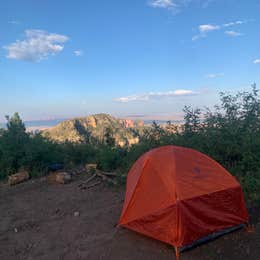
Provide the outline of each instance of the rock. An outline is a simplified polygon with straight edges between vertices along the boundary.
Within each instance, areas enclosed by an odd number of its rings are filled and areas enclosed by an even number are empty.
[[[137,136],[136,138],[132,138],[128,140],[129,145],[131,146],[131,145],[139,143],[139,139]]]
[[[23,172],[19,172],[15,174],[9,176],[8,179],[8,184],[11,185],[15,185],[28,180],[29,178],[29,173],[26,171],[21,171]]]
[[[80,215],[81,214],[77,211],[75,212],[74,213],[74,217],[79,217]]]
[[[135,126],[135,124],[133,120],[129,119],[124,119],[123,118],[122,123],[125,128],[134,128]]]
[[[87,121],[89,125],[90,126],[94,128],[98,127],[97,126],[97,121],[95,117],[93,116],[89,116],[88,121]]]

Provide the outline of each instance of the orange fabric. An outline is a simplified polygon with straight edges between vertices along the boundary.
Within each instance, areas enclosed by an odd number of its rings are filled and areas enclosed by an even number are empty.
[[[125,200],[119,223],[119,224],[135,231],[154,238],[172,245],[176,247],[186,246],[200,238],[217,231],[243,223],[248,222],[248,214],[246,209],[242,190],[238,181],[219,164],[209,157],[197,151],[188,148],[173,146],[165,146],[151,150],[139,158],[128,173]]]

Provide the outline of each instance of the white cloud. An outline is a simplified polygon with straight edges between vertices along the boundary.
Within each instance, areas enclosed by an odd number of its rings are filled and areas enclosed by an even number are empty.
[[[221,28],[219,25],[205,24],[198,26],[199,34],[196,35],[192,37],[192,41],[195,41],[201,38],[203,38],[207,37],[207,33],[218,30]]]
[[[198,34],[193,36],[192,39],[192,41],[198,40],[198,39],[207,37],[207,34],[214,31],[221,30],[228,27],[239,25],[241,25],[247,22],[248,21],[242,21],[238,20],[238,21],[231,22],[220,25],[204,24],[198,26],[198,30],[199,32]],[[242,33],[231,30],[228,30],[224,32],[227,35],[233,37],[241,36],[243,35]]]
[[[207,78],[212,78],[210,79],[215,78],[216,78],[224,76],[224,73],[216,73],[214,74],[213,72],[212,74],[208,74],[204,76]]]
[[[83,55],[83,51],[79,50],[76,50],[73,52],[75,56],[82,56]]]
[[[46,31],[40,30],[25,30],[25,40],[19,40],[4,47],[8,53],[6,57],[12,59],[36,62],[46,58],[50,55],[54,55],[62,51],[64,47],[64,43],[69,39],[67,36],[53,33],[50,33]]]
[[[255,64],[259,64],[260,63],[260,59],[256,59],[256,61],[255,59],[253,63]]]
[[[198,35],[194,35],[192,38],[192,41],[195,41],[201,38],[205,38],[206,36],[206,34],[196,34]]]
[[[225,34],[229,36],[234,37],[242,36],[242,34],[238,32],[234,31],[230,30],[232,31],[225,31]]]
[[[199,31],[202,33],[206,33],[212,31],[219,30],[220,28],[221,27],[217,25],[205,24],[204,25],[200,25],[199,27]]]
[[[173,11],[176,13],[180,11],[181,9],[186,7],[190,4],[193,3],[197,4],[202,5],[203,8],[208,6],[211,2],[215,1],[217,0],[147,0],[149,5],[152,7],[157,8],[164,8]]]
[[[157,8],[171,8],[176,7],[176,5],[173,0],[153,0],[149,1],[150,6]]]
[[[134,95],[125,97],[121,97],[114,100],[118,102],[125,103],[135,101],[147,101],[151,99],[168,97],[187,96],[195,95],[198,94],[198,93],[191,90],[179,89],[179,90],[164,92],[152,92],[140,95]]]
[[[224,24],[223,23],[223,27],[228,27],[232,26],[239,25],[246,23],[245,21],[234,21],[236,22],[231,22]]]

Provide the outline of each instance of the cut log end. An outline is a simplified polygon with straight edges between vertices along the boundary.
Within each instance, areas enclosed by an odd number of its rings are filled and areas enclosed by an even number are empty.
[[[21,171],[23,172],[19,172],[15,174],[9,176],[8,179],[8,184],[11,186],[21,183],[28,180],[29,178],[30,177],[28,172],[26,171]]]

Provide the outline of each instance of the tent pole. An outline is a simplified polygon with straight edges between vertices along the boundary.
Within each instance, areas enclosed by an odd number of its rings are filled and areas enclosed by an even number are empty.
[[[176,260],[179,260],[180,258],[180,256],[179,252],[178,247],[174,247],[175,249]]]

